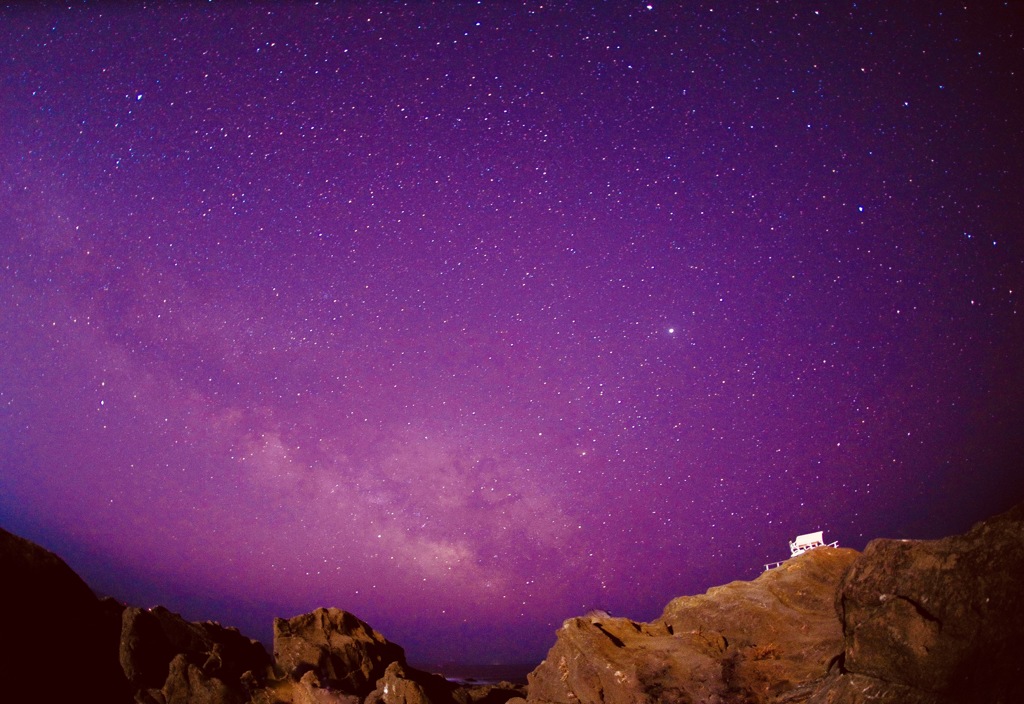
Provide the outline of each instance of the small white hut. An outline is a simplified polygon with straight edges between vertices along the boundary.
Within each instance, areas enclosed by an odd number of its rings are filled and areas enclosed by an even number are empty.
[[[824,546],[823,537],[823,531],[819,531],[814,533],[799,535],[795,540],[790,542],[791,557],[797,556],[813,548]]]
[[[823,539],[823,531],[818,531],[813,533],[798,535],[795,540],[789,542],[791,557],[795,557],[815,548],[822,547],[838,547],[838,541],[826,544]],[[780,565],[785,561],[780,561],[773,563],[765,564],[765,571],[772,570]]]

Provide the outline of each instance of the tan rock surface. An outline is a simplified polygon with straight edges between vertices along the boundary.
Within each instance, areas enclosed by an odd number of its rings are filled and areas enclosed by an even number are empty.
[[[644,702],[773,702],[790,691],[806,699],[842,651],[842,631],[834,609],[834,594],[843,574],[859,553],[846,549],[818,548],[790,561],[750,582],[736,582],[709,590],[705,595],[675,598],[666,608],[661,618],[648,624],[601,616],[566,620],[546,660],[530,675],[528,701],[537,704],[574,704],[579,703],[638,704]]]
[[[405,663],[404,651],[353,614],[334,608],[322,608],[287,620],[274,619],[274,656],[277,667],[288,677],[298,682],[306,672],[314,672],[322,686],[329,687],[345,694],[352,694],[363,697],[374,690],[377,682],[392,662]]]

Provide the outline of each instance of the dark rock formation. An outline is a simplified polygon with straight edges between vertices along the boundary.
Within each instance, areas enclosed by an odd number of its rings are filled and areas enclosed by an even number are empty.
[[[207,672],[201,667],[190,661],[189,656],[185,654],[177,654],[169,665],[168,676],[160,693],[162,697],[154,697],[158,702],[162,701],[168,704],[242,704],[249,700],[246,692],[235,682],[226,681]]]
[[[516,701],[525,702],[526,690],[526,685],[518,685],[507,681],[503,681],[493,685],[463,685],[469,697],[469,701],[473,704],[512,704]]]
[[[246,679],[250,687],[265,677],[270,666],[270,657],[260,644],[241,635],[236,629],[223,627],[212,622],[192,623],[160,606],[150,610],[129,607],[123,612],[120,651],[120,662],[125,675],[135,690],[137,699],[169,704],[173,702],[243,702],[249,699],[247,686],[242,684],[243,675],[251,673]]]
[[[280,618],[275,621],[274,653],[280,678],[267,682],[253,697],[255,704],[325,704],[329,702],[377,704],[502,704],[524,693],[523,688],[505,683],[494,686],[460,686],[440,676],[415,669],[406,664],[403,650],[352,614],[336,609],[319,609],[286,621]]]
[[[666,608],[661,618],[649,624],[598,615],[565,621],[546,660],[529,676],[529,702],[567,704],[602,701],[611,704],[635,704],[643,702],[772,702],[785,693],[803,690],[809,695],[815,684],[825,679],[831,663],[842,654],[843,632],[834,612],[834,596],[841,577],[859,553],[846,549],[817,548],[749,582],[736,582],[710,590],[702,596],[676,598]]]
[[[403,648],[388,641],[370,626],[350,613],[335,608],[321,609],[289,619],[274,619],[274,655],[277,667],[290,679],[297,682],[308,672],[313,672],[322,686],[362,697],[370,694],[391,663],[406,664]]]
[[[842,670],[810,701],[819,704],[830,702],[926,703],[983,702],[1024,702],[1024,503],[1009,512],[979,524],[963,535],[932,541],[874,540],[842,581],[835,603],[842,621],[845,647]]]
[[[394,662],[387,669],[384,675],[378,682],[375,691],[366,699],[365,704],[506,704],[509,700],[523,696],[526,688],[505,682],[494,685],[458,685],[447,680],[442,676],[425,672]]]
[[[387,668],[383,677],[378,681],[376,689],[366,700],[366,704],[456,704],[470,704],[468,695],[464,690],[449,682],[442,677],[418,671],[404,666],[397,662],[393,662]]]
[[[114,602],[101,602],[88,587],[59,557],[35,544],[0,529],[0,569],[3,597],[0,601],[0,679],[3,683],[1,700],[15,702],[66,702],[68,690],[47,684],[74,683],[75,691],[94,693],[96,700],[114,703],[131,701],[129,686],[118,665],[119,608]]]
[[[361,704],[364,698],[354,695],[346,694],[321,683],[315,672],[310,670],[304,673],[297,681],[286,677],[282,677],[268,681],[264,686],[253,691],[251,700],[253,704]]]

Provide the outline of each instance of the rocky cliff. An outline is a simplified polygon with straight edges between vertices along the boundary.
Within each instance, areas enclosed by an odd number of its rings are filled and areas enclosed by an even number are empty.
[[[73,683],[81,691],[103,692],[105,701],[115,703],[131,701],[130,688],[119,667],[117,657],[120,628],[120,608],[116,603],[100,601],[83,581],[57,556],[33,543],[0,529],[0,580],[2,595],[0,605],[0,700],[15,702],[65,702],[68,696],[59,683]]]
[[[1024,509],[1024,505],[978,525],[964,535],[933,541],[872,540],[862,555],[852,550],[817,548],[749,582],[737,582],[709,590],[706,594],[672,600],[660,618],[648,624],[601,615],[565,621],[545,661],[529,677],[530,704],[644,703],[839,704],[1009,704],[1024,701]]]
[[[579,702],[637,703],[680,702],[770,702],[784,693],[809,690],[827,676],[829,668],[843,651],[843,632],[832,605],[838,584],[859,553],[848,549],[819,548],[792,560],[750,582],[736,582],[709,590],[705,595],[673,599],[659,619],[648,624],[600,616],[566,620],[546,660],[529,677],[529,701],[541,704],[575,704]]]
[[[692,703],[789,704],[1012,704],[1024,701],[1024,509],[1024,504],[961,535],[937,541],[873,540],[862,554],[846,549],[817,548],[749,582],[737,582],[669,602],[660,618],[646,624],[597,612],[565,621],[546,660],[529,676],[528,692],[512,685],[464,687],[407,665],[403,649],[351,614],[332,608],[275,621],[273,655],[235,630],[212,623],[192,623],[163,608],[141,609],[99,600],[58,556],[0,529],[0,569],[5,589],[0,605],[0,675],[4,701],[65,702],[72,692],[87,692],[89,700],[145,704],[479,704]]]
[[[843,627],[843,657],[826,684],[809,700],[812,704],[849,703],[909,704],[1000,703],[1024,702],[1024,503],[1006,513],[976,525],[967,534],[933,541],[873,540],[841,581],[836,597],[837,615]]]

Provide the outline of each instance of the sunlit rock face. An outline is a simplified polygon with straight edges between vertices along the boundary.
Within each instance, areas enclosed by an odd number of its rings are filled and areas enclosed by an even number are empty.
[[[842,652],[843,634],[834,606],[834,597],[842,576],[859,554],[855,550],[820,548],[793,559],[749,582],[737,582],[711,589],[705,595],[675,598],[666,608],[661,618],[648,624],[600,615],[566,620],[548,657],[529,677],[529,701],[539,703],[575,704],[581,702],[632,703],[722,701],[771,702],[784,692],[812,691],[814,685],[823,680]]]

